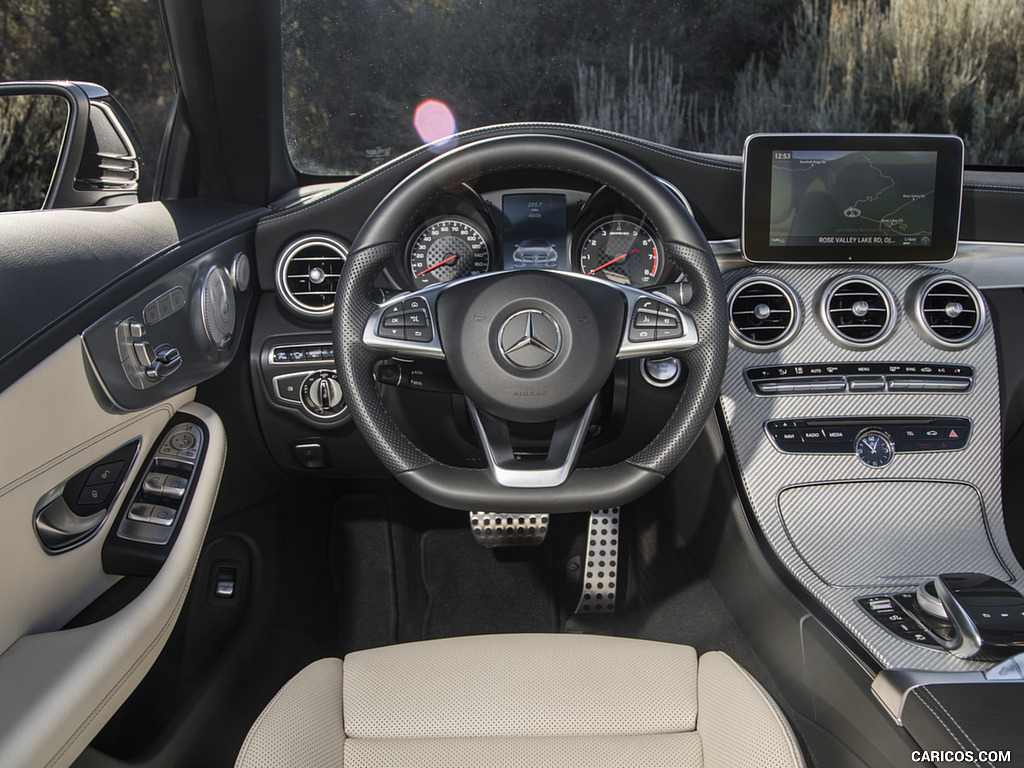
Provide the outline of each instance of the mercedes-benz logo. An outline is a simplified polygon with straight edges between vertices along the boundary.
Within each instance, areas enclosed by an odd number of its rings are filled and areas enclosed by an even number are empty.
[[[561,349],[562,337],[559,325],[549,314],[537,309],[527,309],[514,314],[505,321],[498,334],[498,344],[500,352],[509,363],[522,370],[537,370],[550,364],[556,357]]]

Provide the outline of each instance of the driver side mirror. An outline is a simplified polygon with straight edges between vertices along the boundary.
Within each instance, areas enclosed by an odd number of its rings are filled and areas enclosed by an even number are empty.
[[[105,89],[92,83],[39,81],[0,83],[0,211],[132,204],[137,202],[140,164],[136,131],[126,113]]]

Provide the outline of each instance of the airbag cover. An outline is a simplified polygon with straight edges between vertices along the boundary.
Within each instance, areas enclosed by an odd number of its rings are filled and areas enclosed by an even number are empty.
[[[625,301],[617,290],[597,279],[537,270],[490,275],[451,286],[437,298],[437,318],[441,343],[454,381],[477,406],[501,418],[526,423],[550,421],[565,416],[587,403],[611,375],[623,329]]]

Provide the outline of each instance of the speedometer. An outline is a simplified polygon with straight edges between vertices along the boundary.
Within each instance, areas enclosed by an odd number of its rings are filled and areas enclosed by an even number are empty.
[[[622,216],[615,216],[599,221],[589,232],[583,240],[579,255],[579,269],[585,274],[603,277],[617,283],[640,287],[657,284],[665,270],[665,264],[660,252],[658,241],[650,231],[637,220]]]
[[[471,221],[458,217],[448,217],[433,221],[419,231],[410,244],[408,263],[413,283],[420,287],[487,272],[490,266],[490,251],[484,234]]]

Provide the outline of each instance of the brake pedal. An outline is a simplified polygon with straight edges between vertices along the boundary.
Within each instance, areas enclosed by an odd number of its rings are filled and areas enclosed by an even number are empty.
[[[520,515],[480,512],[470,512],[470,524],[474,539],[478,545],[488,548],[519,546],[534,546],[543,543],[548,532],[549,514],[526,514]]]
[[[575,614],[611,613],[615,612],[616,588],[618,583],[619,525],[620,511],[618,507],[591,512],[589,522],[589,534],[585,569],[581,596]]]

